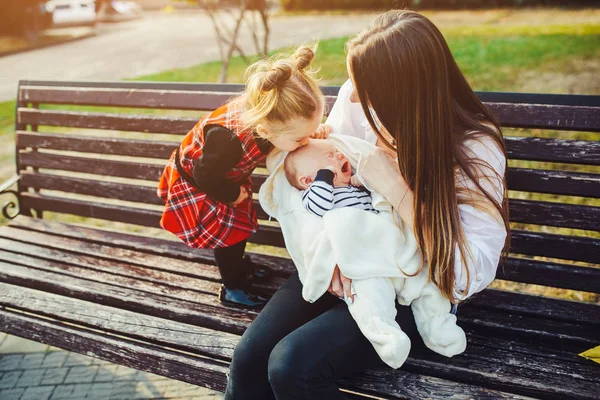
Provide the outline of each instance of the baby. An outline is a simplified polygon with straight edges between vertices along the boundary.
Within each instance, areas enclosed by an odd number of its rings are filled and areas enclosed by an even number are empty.
[[[371,194],[363,187],[357,176],[352,174],[352,168],[348,159],[330,141],[314,139],[306,145],[297,149],[286,157],[284,167],[286,178],[291,185],[304,192],[302,196],[302,201],[307,210],[313,214],[322,217],[324,213],[334,208],[353,207],[375,213],[379,212],[373,208]]]
[[[349,159],[340,152],[332,140],[311,140],[308,144],[287,155],[284,164],[285,179],[293,186],[302,191],[302,206],[311,213],[323,218],[323,238],[319,239],[319,246],[314,246],[311,236],[311,246],[305,246],[297,253],[294,246],[298,238],[289,241],[290,254],[301,254],[305,262],[317,251],[333,252],[337,264],[352,274],[352,292],[355,296],[354,302],[346,300],[351,314],[363,334],[372,344],[382,360],[393,368],[399,368],[407,358],[411,347],[410,339],[402,330],[395,319],[396,313],[395,302],[406,305],[411,304],[418,330],[427,346],[438,353],[449,356],[461,353],[466,347],[465,333],[456,324],[456,317],[450,313],[450,303],[441,294],[436,285],[429,281],[427,269],[423,268],[419,274],[408,276],[398,270],[416,271],[422,258],[411,230],[397,230],[398,226],[389,220],[388,211],[378,211],[373,206],[373,197],[362,185],[353,171]],[[303,272],[303,297],[312,303],[315,297],[305,297],[304,290],[308,289],[308,293],[323,293],[313,291],[315,287],[332,279],[319,274],[322,256],[314,264],[310,260],[308,269]],[[302,220],[293,219],[293,213],[287,213],[288,221],[294,221],[295,232],[301,231]],[[289,225],[285,215],[281,218],[274,216],[279,219],[285,234],[285,227]],[[360,149],[361,143],[355,141],[355,147]],[[311,269],[310,265],[317,265],[316,269]]]

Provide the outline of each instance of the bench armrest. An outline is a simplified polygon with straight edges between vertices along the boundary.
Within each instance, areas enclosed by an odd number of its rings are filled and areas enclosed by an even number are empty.
[[[2,214],[4,218],[8,219],[12,219],[16,217],[19,213],[19,206],[18,208],[19,198],[18,191],[9,189],[20,180],[20,175],[15,175],[7,180],[7,181],[0,184],[0,196],[6,194],[10,194],[16,198],[16,201],[12,200],[6,201],[2,206]],[[18,210],[15,213],[14,210]]]

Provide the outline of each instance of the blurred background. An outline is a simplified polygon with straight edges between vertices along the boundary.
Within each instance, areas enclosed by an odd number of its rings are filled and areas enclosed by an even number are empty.
[[[0,0],[0,183],[15,175],[15,100],[19,80],[125,80],[191,82],[243,82],[243,73],[248,64],[264,56],[310,41],[320,41],[315,64],[320,70],[323,85],[340,85],[347,79],[344,45],[349,38],[368,25],[380,12],[397,6],[419,10],[430,18],[444,34],[459,65],[475,91],[555,93],[600,95],[600,2],[592,0],[572,1],[540,0],[134,0]],[[496,280],[493,287],[600,304],[600,295]],[[600,141],[599,133],[504,129],[504,135],[553,137]],[[136,232],[148,228],[46,212],[43,218]],[[592,166],[511,160],[509,166],[600,173],[600,167]],[[523,198],[600,206],[598,199],[548,195],[511,191],[510,198]],[[0,354],[50,350],[0,334]],[[175,111],[137,110],[77,106],[60,108],[95,111],[150,113],[202,117],[201,113]],[[517,228],[598,237],[599,232],[540,226],[512,225]],[[165,381],[163,386],[173,385],[178,390],[192,390],[194,399],[220,398],[219,394]],[[134,386],[145,379],[149,382],[158,377],[136,375],[136,370],[123,371]],[[101,134],[124,138],[129,133],[105,131]],[[152,234],[158,237],[173,238],[156,228]],[[253,251],[272,252],[276,250],[254,246]],[[43,132],[59,131],[52,127],[44,127]],[[92,361],[82,359],[77,361],[90,366]],[[178,140],[172,134],[167,140]],[[0,217],[0,226],[7,222]]]

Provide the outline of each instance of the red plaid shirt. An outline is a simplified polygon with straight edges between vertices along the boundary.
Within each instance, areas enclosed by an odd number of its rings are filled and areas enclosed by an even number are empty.
[[[204,126],[209,125],[220,125],[232,131],[240,140],[243,152],[241,160],[229,171],[225,174],[226,178],[245,187],[250,194],[249,198],[235,207],[228,203],[224,203],[211,198],[197,188],[193,183],[180,176],[175,164],[175,150],[169,160],[160,179],[157,193],[166,203],[160,223],[161,227],[175,234],[189,246],[195,248],[209,248],[228,247],[246,239],[258,230],[258,222],[252,200],[251,181],[250,177],[253,171],[266,156],[259,148],[254,138],[252,130],[244,129],[239,118],[240,104],[236,100],[219,108],[200,121],[184,138],[179,148],[180,163],[184,171],[191,175],[195,161],[201,156],[204,143]]]

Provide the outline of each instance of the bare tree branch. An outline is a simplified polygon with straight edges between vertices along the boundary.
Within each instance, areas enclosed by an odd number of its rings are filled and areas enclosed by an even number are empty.
[[[243,24],[249,31],[255,48],[255,52],[264,56],[268,55],[268,37],[270,33],[266,1],[262,0],[196,0],[197,4],[201,6],[209,17],[214,29],[220,57],[223,64],[219,77],[219,82],[226,82],[228,70],[232,57],[236,51],[243,58],[246,63],[250,61],[239,42],[241,29]],[[262,28],[258,20],[258,15],[262,24]],[[234,21],[233,26],[227,22]]]
[[[240,27],[246,11],[246,0],[241,0],[241,8],[238,19],[237,19],[229,49],[225,59],[220,73],[219,80],[220,83],[226,82],[229,64],[234,50],[236,47],[237,36],[239,32]]]

